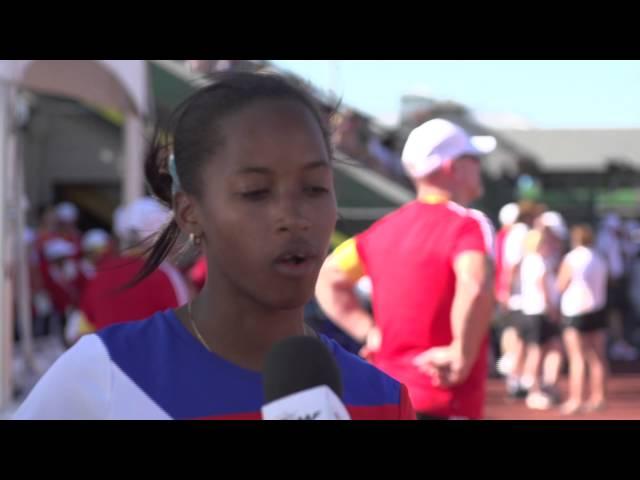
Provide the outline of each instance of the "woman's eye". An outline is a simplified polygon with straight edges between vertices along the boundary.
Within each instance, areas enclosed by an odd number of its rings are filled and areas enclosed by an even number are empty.
[[[318,186],[315,186],[311,187],[307,187],[305,190],[313,195],[321,195],[329,192],[328,188]]]
[[[266,197],[269,193],[269,189],[260,189],[256,190],[253,190],[245,192],[241,194],[243,198],[250,200],[259,200]]]

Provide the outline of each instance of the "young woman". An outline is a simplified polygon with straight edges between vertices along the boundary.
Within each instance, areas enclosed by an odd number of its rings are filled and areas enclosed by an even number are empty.
[[[145,163],[148,182],[157,197],[171,207],[175,216],[156,241],[138,278],[143,278],[160,265],[183,233],[206,254],[208,269],[207,281],[195,299],[183,307],[159,312],[143,321],[117,325],[84,337],[46,373],[18,412],[16,418],[111,418],[184,419],[208,418],[259,419],[263,401],[261,372],[266,355],[277,341],[295,335],[316,335],[304,326],[303,309],[313,294],[317,276],[327,252],[337,216],[329,135],[314,101],[301,89],[276,75],[231,72],[219,75],[214,83],[193,95],[177,110],[168,145],[157,139]],[[338,363],[344,381],[344,403],[354,419],[415,419],[405,387],[320,335]]]
[[[571,238],[573,249],[564,258],[558,276],[558,290],[562,292],[561,307],[564,328],[563,339],[568,353],[569,363],[569,396],[566,402],[561,408],[564,413],[573,414],[582,410],[591,411],[605,408],[605,386],[607,366],[605,351],[605,338],[606,326],[605,309],[607,297],[607,269],[605,261],[593,248],[593,234],[589,225],[578,225],[572,228]],[[590,379],[590,392],[589,399],[585,404],[583,399],[587,366]]]
[[[534,229],[528,233],[525,242],[525,252],[520,269],[520,275],[522,302],[522,315],[518,329],[520,337],[526,346],[523,381],[528,391],[525,404],[530,408],[537,409],[548,409],[551,405],[551,400],[541,387],[540,376],[543,359],[549,342],[557,333],[557,326],[558,316],[555,291],[555,277],[549,257],[550,251],[550,243],[547,231]]]

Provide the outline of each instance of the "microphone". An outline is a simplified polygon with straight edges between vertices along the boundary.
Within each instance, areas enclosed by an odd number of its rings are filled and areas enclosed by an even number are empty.
[[[266,404],[261,408],[263,420],[351,420],[350,415],[340,399],[343,393],[341,374],[333,355],[319,339],[306,336],[296,336],[277,342],[267,356],[263,376],[263,390]]]

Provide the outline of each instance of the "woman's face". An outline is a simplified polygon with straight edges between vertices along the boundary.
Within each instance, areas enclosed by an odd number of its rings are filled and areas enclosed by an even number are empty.
[[[320,127],[310,111],[299,102],[287,100],[264,100],[245,107],[227,118],[221,129],[223,144],[211,160],[207,162],[202,171],[200,200],[196,206],[196,215],[204,236],[204,245],[210,266],[209,281],[219,285],[223,282],[260,304],[271,308],[286,309],[303,306],[312,296],[319,270],[328,252],[330,238],[336,224],[337,209],[330,158]]]

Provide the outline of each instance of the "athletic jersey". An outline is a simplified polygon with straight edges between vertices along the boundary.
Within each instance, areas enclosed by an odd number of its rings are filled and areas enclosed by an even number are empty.
[[[518,267],[522,260],[524,255],[524,245],[525,239],[530,229],[525,223],[515,223],[510,229],[504,240],[502,263],[502,269],[513,269]],[[509,310],[516,311],[521,310],[521,296],[520,275],[516,273],[512,278],[511,286],[509,284],[510,293],[508,303]]]
[[[549,267],[549,262],[544,259],[539,253],[530,253],[525,255],[522,261],[520,269],[521,301],[521,306],[522,312],[526,315],[539,315],[547,312],[549,306],[546,299],[544,288],[550,296],[555,288],[553,275]],[[550,297],[548,301],[554,301]]]
[[[430,377],[419,370],[412,362],[417,355],[432,347],[449,345],[452,341],[451,322],[451,309],[454,297],[456,280],[454,266],[455,258],[462,253],[475,251],[492,256],[493,228],[490,222],[481,212],[439,199],[428,199],[409,203],[376,222],[367,230],[341,245],[334,253],[334,259],[342,270],[354,281],[367,274],[373,285],[372,308],[376,324],[382,331],[382,346],[372,359],[375,365],[408,387],[412,402],[417,412],[444,417],[460,416],[479,419],[482,415],[487,367],[487,342],[485,338],[471,373],[465,382],[453,388],[433,387]]]
[[[240,367],[208,351],[182,324],[172,309],[157,313],[145,320],[116,325],[86,336],[59,358],[39,382],[15,414],[16,419],[195,419],[259,420],[264,400],[261,374]],[[403,386],[356,356],[345,351],[333,341],[320,336],[335,358],[342,374],[344,390],[343,401],[353,419],[411,419],[415,418],[406,390]]]
[[[571,268],[571,277],[569,285],[562,295],[561,306],[562,314],[566,316],[575,316],[590,313],[604,308],[606,302],[607,288],[607,265],[603,258],[594,250],[580,245],[565,256],[565,261]]]

